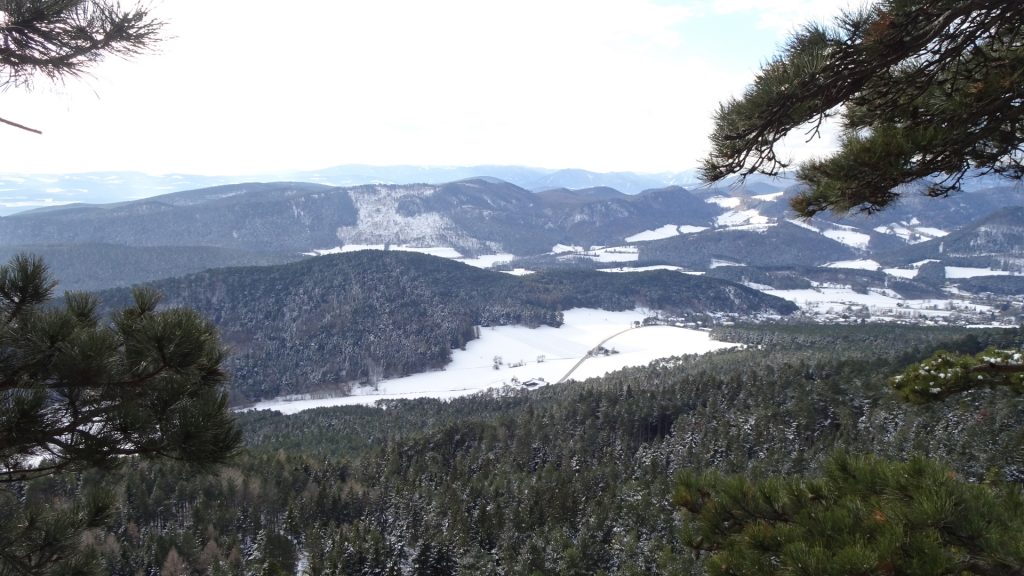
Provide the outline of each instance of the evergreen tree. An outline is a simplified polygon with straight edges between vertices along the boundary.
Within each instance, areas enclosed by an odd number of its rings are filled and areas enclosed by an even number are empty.
[[[156,42],[162,23],[152,18],[148,9],[141,5],[125,9],[118,2],[109,0],[6,0],[0,4],[0,88],[29,85],[38,74],[54,81],[80,75],[106,55],[134,55],[146,49]],[[34,132],[38,131],[0,117],[0,122]]]
[[[816,576],[857,574],[1018,576],[1024,574],[1024,498],[1019,485],[993,486],[966,483],[944,467],[920,457],[904,464],[871,457],[852,457],[840,454],[828,461],[824,477],[817,479],[789,478],[784,477],[753,480],[746,476],[725,476],[718,473],[681,473],[673,500],[690,514],[685,536],[690,547],[708,554],[708,573],[714,575],[762,575],[785,574]]]
[[[902,398],[911,402],[920,403],[943,399],[954,394],[978,387],[1005,386],[1019,393],[1024,393],[1024,350],[999,350],[990,348],[975,355],[940,351],[922,362],[914,364],[905,369],[903,373],[892,378],[891,383]]]
[[[766,63],[742,97],[725,102],[715,116],[711,152],[702,165],[702,178],[712,183],[734,174],[744,176],[758,172],[775,175],[787,167],[787,160],[777,156],[776,144],[796,129],[810,122],[813,134],[827,118],[841,117],[839,151],[827,158],[806,162],[796,174],[809,188],[793,201],[794,210],[806,217],[822,211],[879,210],[900,197],[900,186],[931,177],[928,194],[941,197],[959,189],[963,179],[975,170],[996,173],[1019,179],[1024,176],[1024,3],[1004,0],[881,0],[866,9],[841,14],[831,25],[809,24],[790,38],[782,53]]]
[[[227,395],[221,388],[227,377],[221,368],[224,353],[212,324],[188,309],[157,310],[159,295],[148,289],[136,289],[133,306],[116,312],[109,324],[100,320],[97,299],[84,293],[66,293],[62,306],[49,301],[55,285],[40,259],[21,255],[0,268],[0,504],[5,520],[0,526],[0,573],[66,573],[59,563],[72,560],[81,530],[101,525],[111,509],[110,497],[88,495],[68,510],[34,506],[15,496],[28,481],[60,472],[114,468],[130,456],[171,459],[202,467],[222,462],[238,448],[241,436],[227,408]]]

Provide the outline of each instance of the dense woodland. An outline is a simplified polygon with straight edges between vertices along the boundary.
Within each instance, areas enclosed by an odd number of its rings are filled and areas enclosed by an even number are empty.
[[[766,230],[734,230],[726,234],[709,231],[696,234],[681,235],[640,244],[640,261],[656,261],[698,269],[709,268],[715,260],[738,263],[757,263],[763,266],[815,266],[835,261],[854,259],[859,256],[853,249],[835,241],[823,241],[820,234],[787,222],[782,222]]]
[[[191,306],[215,323],[232,352],[226,363],[239,401],[315,391],[346,392],[351,385],[443,367],[456,349],[475,337],[474,326],[521,325],[561,325],[561,312],[578,306],[620,310],[646,307],[674,314],[729,312],[744,314],[788,314],[797,308],[791,303],[733,283],[663,271],[626,275],[586,271],[553,271],[522,277],[482,270],[445,259],[406,252],[364,251],[314,258],[281,266],[222,269],[153,283],[165,296],[165,304]],[[129,289],[103,292],[102,301],[114,309],[128,304]]]
[[[25,257],[0,270],[2,324],[0,574],[85,574],[91,559],[107,574],[335,575],[766,574],[1024,575],[1024,327],[1000,330],[870,325],[723,324],[715,336],[746,346],[709,355],[666,359],[589,380],[528,390],[507,388],[444,402],[428,398],[313,410],[294,416],[252,411],[231,419],[223,390],[222,348],[209,317],[230,347],[234,390],[241,399],[326,389],[442,366],[478,325],[558,325],[568,307],[656,308],[671,314],[740,314],[762,322],[793,311],[794,306],[730,281],[665,272],[614,276],[586,270],[550,271],[519,279],[418,255],[383,252],[311,259],[278,267],[217,270],[155,283],[170,303],[198,309],[159,311],[155,290],[106,292],[114,328],[101,326],[95,300],[80,293],[47,305],[51,284],[42,265]],[[926,196],[949,196],[971,175],[1023,178],[1024,4],[1002,0],[880,1],[826,23],[801,26],[740,96],[719,107],[700,176],[708,183],[790,167],[774,147],[796,129],[839,115],[844,125],[837,152],[799,165],[800,189],[788,201],[797,214],[876,212],[921,189]],[[622,198],[597,189],[601,203],[586,203],[560,192],[543,196],[486,178],[403,192],[390,184],[343,189],[307,184],[229,186],[112,205],[56,207],[0,219],[0,237],[6,245],[88,245],[80,264],[133,253],[108,244],[159,247],[181,243],[267,254],[337,245],[409,242],[469,250],[498,249],[503,240],[469,232],[518,231],[536,255],[574,235],[590,244],[668,225],[718,223],[725,229],[650,241],[640,248],[640,261],[708,269],[726,262],[759,263],[761,280],[821,282],[817,273],[791,274],[794,269],[867,255],[788,222],[757,230],[679,188]],[[105,0],[3,3],[0,87],[31,87],[36,77],[58,81],[82,75],[109,53],[128,57],[151,49],[165,26],[141,4],[126,9]],[[930,262],[903,289],[923,295],[946,284],[950,265],[1020,267],[1024,208],[1011,208],[968,227],[877,260],[884,265]],[[458,230],[416,221],[446,203],[457,208]],[[861,291],[886,277],[858,272],[826,272]],[[975,280],[974,287],[1014,295],[1010,280]],[[897,246],[871,226],[871,251]],[[227,252],[196,252],[200,260],[236,257]],[[0,117],[9,128],[40,131]],[[386,217],[365,221],[363,210]]]
[[[128,462],[114,474],[45,479],[21,489],[28,501],[78,494],[97,483],[115,486],[120,508],[110,528],[89,533],[110,574],[294,574],[298,566],[311,574],[701,574],[707,557],[684,544],[681,533],[689,518],[671,499],[680,471],[742,472],[755,479],[766,475],[815,476],[829,456],[842,449],[899,460],[925,455],[969,482],[1021,483],[1024,479],[1024,398],[1004,389],[979,389],[928,406],[902,403],[891,390],[887,378],[939,348],[972,353],[990,346],[1021,347],[1022,330],[977,331],[870,325],[856,326],[754,325],[720,328],[715,336],[748,345],[742,350],[664,360],[648,367],[622,370],[602,378],[530,391],[506,390],[444,402],[431,399],[389,402],[379,407],[322,408],[287,417],[273,412],[239,413],[248,448],[235,461],[210,474],[196,474],[174,466]]]

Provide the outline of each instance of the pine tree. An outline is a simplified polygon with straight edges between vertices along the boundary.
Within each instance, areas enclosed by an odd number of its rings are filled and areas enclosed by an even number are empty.
[[[68,508],[40,506],[17,497],[25,482],[62,472],[115,468],[130,456],[170,459],[201,468],[220,463],[233,454],[240,444],[240,433],[227,409],[227,394],[221,387],[227,378],[220,366],[225,355],[213,326],[193,311],[184,309],[157,310],[160,296],[150,289],[136,288],[132,307],[115,312],[108,323],[100,320],[98,299],[84,293],[66,293],[61,306],[49,301],[56,285],[39,259],[21,254],[0,268],[0,512],[0,573],[31,574],[62,573],[87,561],[75,555],[81,531],[101,526],[109,516],[113,500],[108,493],[89,494]]]
[[[682,473],[678,480],[674,502],[688,512],[685,540],[693,548],[706,554],[708,571],[711,575],[848,575],[852,574],[1024,576],[1024,495],[1018,485],[993,486],[966,483],[946,468],[920,457],[904,464],[871,457],[852,457],[840,454],[828,461],[823,478],[810,479],[788,477],[753,480],[746,476]]]
[[[928,194],[941,197],[959,189],[963,179],[975,171],[992,172],[1018,179],[1024,177],[1024,2],[997,0],[881,0],[866,8],[842,14],[829,25],[809,24],[789,39],[782,53],[766,63],[742,97],[725,102],[715,116],[711,153],[703,162],[702,177],[710,183],[735,174],[745,176],[758,172],[774,175],[788,167],[788,160],[777,156],[776,146],[784,137],[810,122],[813,135],[826,119],[839,116],[842,130],[837,154],[802,164],[796,174],[809,188],[792,201],[795,211],[806,217],[822,211],[878,210],[898,199],[902,185],[929,178]]]
[[[6,0],[0,4],[0,90],[12,86],[30,86],[36,77],[42,76],[54,81],[81,75],[106,55],[130,56],[142,52],[157,42],[162,23],[151,16],[148,9],[140,4],[126,10],[117,1],[103,0]],[[0,117],[0,122],[35,133],[39,131]]]
[[[227,408],[227,394],[222,388],[227,376],[220,367],[224,357],[214,326],[193,311],[185,309],[157,310],[159,295],[150,289],[136,288],[134,306],[115,312],[110,323],[100,321],[98,299],[88,294],[66,293],[62,307],[48,302],[55,285],[40,259],[21,255],[0,269],[0,484],[22,481],[62,471],[114,467],[127,456],[167,458],[201,466],[221,463],[239,447],[240,435]]]
[[[908,366],[902,374],[891,378],[891,384],[902,398],[913,403],[921,403],[944,399],[954,394],[981,387],[1006,387],[1018,393],[1024,393],[1024,350],[999,350],[991,348],[975,355],[962,354],[940,351],[924,361]]]

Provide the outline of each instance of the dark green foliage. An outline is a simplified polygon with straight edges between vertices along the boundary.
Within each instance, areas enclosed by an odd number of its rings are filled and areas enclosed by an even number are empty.
[[[98,300],[83,293],[66,293],[63,306],[45,306],[54,284],[40,260],[21,255],[0,269],[0,418],[0,482],[17,481],[62,470],[112,466],[123,456],[137,454],[152,457],[167,457],[200,464],[220,462],[236,448],[239,438],[231,417],[226,413],[225,374],[221,369],[223,354],[214,327],[191,310],[173,309],[157,312],[158,294],[148,289],[135,289],[132,304],[114,315],[111,325],[103,324],[97,314]]]
[[[224,355],[213,326],[191,310],[181,309],[156,310],[160,295],[149,289],[135,289],[131,306],[116,312],[110,322],[102,322],[97,313],[98,301],[88,294],[68,292],[60,306],[49,302],[54,284],[41,260],[21,254],[0,268],[0,518],[0,574],[79,574],[89,570],[91,555],[79,554],[84,531],[100,529],[112,515],[113,494],[99,481],[87,490],[65,490],[60,499],[45,498],[47,482],[25,483],[61,472],[116,468],[133,457],[174,459],[199,467],[222,462],[239,447],[240,433],[226,407],[225,374],[220,367]]]
[[[991,348],[973,355],[940,351],[923,361],[912,365],[892,379],[892,385],[901,397],[911,402],[918,403],[940,400],[978,387],[1006,387],[1018,393],[1024,393],[1024,351],[1019,346],[1009,350],[999,350]]]
[[[829,459],[822,478],[774,477],[759,479],[736,475],[680,473],[673,502],[689,512],[685,537],[689,546],[710,553],[707,568],[710,575],[804,575],[808,576],[890,574],[911,576],[1024,575],[1024,498],[1019,485],[981,485],[966,483],[948,468],[919,457],[903,464],[872,457],[852,457],[840,454]]]
[[[19,85],[30,85],[35,76],[40,75],[54,80],[81,75],[91,66],[107,55],[132,55],[148,48],[157,41],[162,24],[151,17],[148,9],[140,5],[129,9],[122,8],[118,3],[102,0],[9,0],[4,3],[5,24],[0,29],[0,86]]]
[[[172,551],[195,570],[227,574],[257,573],[264,565],[290,566],[295,558],[308,558],[310,574],[392,573],[521,574],[703,574],[706,567],[680,537],[680,511],[672,502],[675,475],[683,470],[740,473],[750,476],[820,477],[829,454],[846,447],[896,460],[921,456],[948,463],[960,479],[1021,482],[1024,477],[1024,398],[1003,389],[975,389],[944,402],[912,407],[892,394],[886,376],[943,348],[972,353],[1018,340],[1021,332],[869,325],[848,327],[783,325],[721,327],[720,336],[747,344],[747,349],[669,360],[583,382],[545,387],[529,392],[506,390],[446,401],[428,399],[387,402],[380,407],[321,408],[289,416],[266,412],[240,414],[248,450],[214,476],[191,476],[167,465],[133,461],[110,475],[84,474],[82,487],[99,482],[116,487],[120,512],[105,532],[92,538],[109,574],[158,571]],[[58,497],[73,493],[78,483],[69,479],[39,487],[39,493]]]
[[[81,551],[83,531],[102,529],[113,518],[114,498],[109,491],[96,487],[83,496],[54,506],[52,501],[38,501],[30,497],[28,502],[21,502],[13,491],[0,490],[0,518],[4,518],[4,525],[0,529],[0,575],[51,575],[55,576],[93,574],[98,557],[95,550]]]
[[[776,155],[775,144],[807,122],[819,126],[824,119],[840,114],[843,129],[837,154],[804,163],[797,175],[809,187],[791,203],[800,215],[810,216],[821,211],[878,210],[898,199],[901,185],[939,175],[927,193],[940,197],[959,189],[962,178],[976,168],[1020,179],[1024,174],[1020,161],[1024,136],[1022,96],[1024,92],[1023,6],[1018,2],[947,0],[882,1],[862,9],[845,13],[828,25],[809,24],[790,38],[780,55],[767,62],[741,98],[727,101],[716,114],[711,153],[703,162],[702,177],[713,182],[733,174],[778,173],[789,161]]]
[[[680,312],[788,313],[796,309],[791,303],[732,283],[665,272],[625,276],[593,272],[554,272],[518,277],[478,269],[445,259],[406,252],[363,251],[311,259],[282,266],[217,270],[154,283],[170,304],[191,306],[215,322],[233,353],[226,362],[236,390],[251,400],[284,394],[319,391],[346,392],[352,384],[439,368],[450,362],[451,352],[475,338],[474,325],[561,325],[561,310],[579,306],[617,310],[648,307]],[[103,299],[118,307],[127,302],[128,290],[104,292]]]

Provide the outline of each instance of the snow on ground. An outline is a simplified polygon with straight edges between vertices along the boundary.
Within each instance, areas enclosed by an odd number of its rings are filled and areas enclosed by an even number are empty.
[[[602,263],[629,262],[637,261],[639,258],[638,248],[631,246],[615,246],[613,247],[592,247],[592,249],[584,252],[576,252],[559,256],[560,259],[587,258],[593,261]]]
[[[737,262],[726,260],[716,259],[712,259],[710,266],[710,268],[714,268],[726,266],[745,266],[745,264]]]
[[[619,247],[607,247],[592,251],[586,254],[597,262],[624,262],[637,261],[639,257],[638,248],[630,246],[623,246]]]
[[[764,201],[775,201],[781,198],[784,194],[784,192],[781,191],[777,192],[751,196],[752,198],[757,200]]]
[[[515,268],[512,270],[502,270],[501,272],[515,276],[523,276],[535,273],[535,271],[522,268]]]
[[[878,262],[868,259],[859,259],[857,260],[849,260],[832,262],[824,265],[824,267],[833,268],[841,268],[877,271],[881,266]]]
[[[553,254],[558,254],[576,252],[582,252],[583,248],[581,246],[569,245],[557,244],[552,247],[551,252]]]
[[[687,274],[694,275],[702,275],[705,273],[701,271],[691,271],[678,266],[666,265],[652,265],[650,266],[628,267],[606,268],[597,269],[599,271],[617,273],[621,273],[640,272],[656,270],[665,270],[676,271]]]
[[[788,222],[795,225],[815,232],[819,232],[818,228],[812,225],[807,220],[796,218],[798,219],[787,219]]]
[[[474,267],[487,269],[497,264],[503,264],[511,262],[516,256],[510,253],[487,254],[468,259],[452,247],[420,247],[404,245],[388,245],[387,250],[416,252],[455,260]],[[380,244],[371,245],[367,244],[348,244],[327,249],[315,249],[311,252],[303,253],[309,256],[317,256],[353,252],[363,250],[384,250],[386,245]]]
[[[705,203],[715,204],[721,207],[730,209],[738,207],[741,203],[741,199],[736,197],[716,196],[705,199]]]
[[[463,258],[458,260],[472,266],[480,268],[489,268],[497,264],[501,264],[511,262],[515,257],[515,255],[510,253],[501,253],[497,254],[482,255],[474,258]]]
[[[415,252],[452,259],[461,259],[463,255],[451,247],[421,247],[405,245],[388,245],[387,250]],[[315,249],[311,252],[304,253],[305,255],[316,256],[331,254],[345,253],[363,250],[385,250],[385,244],[345,244],[347,245],[326,249]]]
[[[790,223],[814,232],[817,232],[831,239],[857,249],[866,249],[870,241],[870,236],[858,231],[852,227],[835,224],[825,224],[831,228],[820,228],[812,224],[807,220],[797,218],[786,220]]]
[[[970,278],[978,276],[995,276],[1010,275],[1010,271],[996,270],[988,268],[981,268],[961,267],[947,266],[945,269],[945,277],[951,279],[959,279]]]
[[[948,232],[937,228],[920,226],[920,222],[916,217],[909,221],[896,222],[874,228],[876,232],[895,235],[905,241],[912,244],[918,243],[948,235]]]
[[[667,224],[656,229],[643,231],[625,238],[625,242],[638,242],[649,241],[673,237],[679,234],[678,226]]]
[[[707,227],[687,225],[681,225],[677,227],[680,234],[689,234],[698,233],[708,229]]]
[[[762,231],[774,225],[774,222],[769,218],[762,215],[756,210],[751,209],[749,210],[732,210],[717,217],[715,222],[716,226],[734,230],[749,230]]]
[[[916,277],[919,270],[916,268],[887,268],[882,271],[891,276],[907,279],[912,279]]]
[[[869,235],[850,229],[842,228],[825,230],[821,234],[829,238],[851,247],[862,250],[867,249],[870,239]]]
[[[668,224],[655,229],[643,231],[625,238],[625,242],[642,242],[663,239],[672,237],[682,234],[691,234],[701,232],[708,229],[707,227],[687,225],[674,225]]]
[[[442,370],[382,381],[376,390],[369,388],[360,389],[352,396],[321,399],[278,399],[257,403],[251,409],[270,409],[289,414],[316,407],[359,404],[370,405],[378,400],[422,397],[453,398],[511,384],[513,376],[521,382],[542,377],[547,383],[555,383],[592,349],[611,336],[603,347],[618,350],[617,354],[587,358],[572,374],[572,379],[584,379],[629,366],[642,366],[660,358],[686,354],[699,354],[738,345],[711,340],[709,332],[666,326],[651,326],[632,329],[633,323],[648,316],[644,311],[611,312],[593,309],[573,309],[564,312],[564,324],[559,329],[545,326],[532,329],[520,326],[481,328],[481,338],[467,343],[466,349],[453,351],[452,362]],[[495,370],[495,357],[501,357],[501,366]]]
[[[904,300],[892,291],[870,289],[864,294],[845,287],[818,287],[809,289],[779,290],[763,290],[766,293],[792,301],[804,310],[818,314],[841,314],[857,307],[866,307],[872,316],[885,316],[889,317],[914,315],[943,317],[960,311],[979,312],[991,311],[991,307],[973,304],[960,300],[942,300],[938,299]]]

